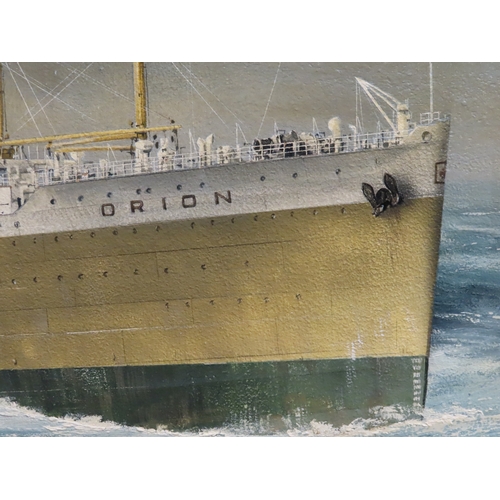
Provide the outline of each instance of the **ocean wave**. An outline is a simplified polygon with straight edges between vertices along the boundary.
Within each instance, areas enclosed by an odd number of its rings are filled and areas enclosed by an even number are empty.
[[[497,211],[493,211],[491,212],[465,212],[461,213],[461,215],[468,216],[477,216],[496,215],[500,213]]]
[[[439,411],[435,409],[417,409],[397,405],[372,409],[370,417],[356,419],[352,423],[338,427],[328,423],[314,420],[310,423],[299,427],[291,427],[283,418],[279,430],[264,419],[260,424],[229,426],[199,430],[176,432],[160,427],[156,429],[123,426],[112,422],[104,421],[98,416],[89,416],[81,418],[67,417],[62,418],[46,416],[36,411],[22,407],[6,399],[0,399],[0,436],[110,436],[172,437],[176,436],[197,437],[236,437],[258,435],[267,435],[297,437],[348,437],[405,436],[462,436],[497,435],[500,430],[500,415],[486,415],[482,410],[457,406],[452,406],[448,411]]]
[[[103,436],[141,436],[176,435],[174,433],[163,430],[148,429],[140,427],[130,427],[107,421],[103,421],[100,416],[94,416],[74,417],[70,416],[62,417],[47,416],[35,410],[21,406],[16,403],[4,398],[0,398],[0,436]]]

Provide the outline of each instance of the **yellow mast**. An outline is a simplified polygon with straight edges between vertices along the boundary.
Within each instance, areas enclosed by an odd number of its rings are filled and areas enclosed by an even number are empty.
[[[1,63],[0,65],[0,142],[1,140],[2,142],[5,137],[5,122],[4,118],[5,116],[4,103],[4,99],[3,76],[3,67]]]
[[[158,127],[122,129],[103,131],[82,133],[47,136],[35,138],[11,140],[0,142],[0,147],[7,146],[14,146],[37,143],[61,141],[62,140],[84,138],[93,139],[93,142],[101,142],[115,140],[131,139],[137,136],[145,135],[147,132],[156,131],[160,131],[175,130],[182,127],[178,125],[171,125]]]
[[[147,127],[146,97],[145,67],[144,62],[133,62],[134,74],[134,95],[135,103],[136,125],[137,128],[143,128]],[[145,139],[147,135],[145,135],[140,138]]]
[[[134,63],[134,89],[136,120],[136,128],[67,134],[48,136],[35,138],[12,140],[8,140],[4,133],[4,128],[5,124],[4,120],[3,91],[1,65],[0,66],[0,150],[5,147],[18,146],[46,142],[50,146],[56,146],[51,143],[67,140],[74,140],[72,144],[113,141],[138,138],[143,140],[148,136],[146,132],[176,130],[182,127],[178,125],[173,125],[157,127],[147,127],[146,100],[145,71],[144,63]],[[5,149],[3,154],[8,154]],[[8,150],[10,156],[12,151]]]
[[[96,151],[110,151],[108,150],[117,151],[122,151],[120,152],[126,151],[133,152],[134,148],[132,145],[128,146],[123,146],[110,145],[106,146],[91,146],[87,147],[83,146],[73,147],[57,147],[52,151],[55,153],[66,153],[75,152]]]

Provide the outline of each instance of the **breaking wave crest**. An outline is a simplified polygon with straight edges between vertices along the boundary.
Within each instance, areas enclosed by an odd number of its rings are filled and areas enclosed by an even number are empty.
[[[80,418],[68,417],[63,418],[47,416],[34,410],[28,409],[6,399],[0,399],[0,436],[43,436],[47,437],[80,436],[103,437],[107,436],[166,437],[184,436],[189,437],[220,437],[260,436],[321,437],[364,437],[387,436],[489,436],[498,435],[500,431],[500,415],[486,415],[482,410],[457,406],[453,406],[447,411],[442,412],[432,409],[417,411],[411,408],[398,406],[381,407],[373,408],[371,417],[364,419],[360,418],[347,425],[336,427],[325,422],[313,421],[309,424],[294,428],[284,419],[278,427],[275,422],[264,421],[259,424],[220,427],[195,431],[175,432],[164,428],[150,429],[120,425],[109,421],[103,421],[99,416],[88,416]]]

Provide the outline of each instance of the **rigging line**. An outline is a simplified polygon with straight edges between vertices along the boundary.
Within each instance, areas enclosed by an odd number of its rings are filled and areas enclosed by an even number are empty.
[[[29,107],[23,95],[11,70],[10,71],[10,67],[6,62],[5,64],[6,66],[9,71],[17,89],[24,103],[37,130],[41,138],[42,136],[41,132],[36,123]]]
[[[50,91],[43,87],[43,84],[37,80],[31,77],[30,80],[33,85],[47,94],[42,100],[43,101],[47,96],[51,96],[65,105],[69,108],[82,115],[83,117],[95,122],[97,121],[84,113],[75,108],[71,105],[58,97],[51,93],[63,82],[61,82],[57,85]],[[22,78],[25,78],[19,73],[11,68],[11,71]],[[27,114],[26,112],[22,118]],[[67,76],[63,81],[67,79]],[[77,70],[73,71],[74,72]]]
[[[47,91],[48,87],[44,85],[40,82],[33,78],[28,78],[25,73],[21,74],[16,72],[16,74],[24,79],[30,84],[30,83],[34,86],[45,92],[45,94],[40,101],[41,102],[47,99],[48,96],[52,95],[53,92],[67,79],[75,72],[73,71],[60,82],[50,91]],[[19,120],[23,120],[28,113],[25,112]],[[32,109],[36,109],[35,105]],[[12,72],[14,70],[11,68]]]
[[[362,97],[360,91],[359,86],[357,87],[358,91],[359,99],[359,104],[361,119],[361,126],[364,131],[364,120],[362,106]]]
[[[256,137],[259,137],[260,133],[262,127],[269,107],[271,99],[273,94],[277,79],[281,64],[281,61],[278,65],[278,66],[273,84],[269,97],[265,110],[259,129]]]
[[[114,95],[123,99],[130,103],[135,103],[134,99],[120,93],[96,79],[86,74],[82,77],[102,87],[106,90]],[[170,121],[170,117],[166,116],[151,108],[148,106],[146,107],[148,114],[153,113],[165,119]],[[70,70],[73,67],[66,65]],[[65,66],[61,63],[57,63],[59,64]]]
[[[19,62],[17,64],[28,84],[30,89],[35,97],[36,100],[38,104],[43,111],[43,113],[54,133],[56,135],[56,131],[45,111],[42,107],[42,105],[31,84],[31,83],[26,76],[24,71],[21,66]]]
[[[48,105],[67,88],[83,74],[93,63],[89,63],[89,65],[77,75],[64,87],[54,96],[49,101],[44,104],[40,110],[36,112],[34,116],[35,116],[39,113],[44,110],[44,108]],[[19,130],[25,126],[27,122],[25,122],[16,130]]]
[[[181,63],[185,70],[189,72],[191,76],[192,76],[210,93],[229,113],[235,117],[238,122],[242,123],[242,120],[231,110],[207,87],[199,77],[198,77],[189,69],[183,64]]]
[[[193,89],[205,103],[220,120],[228,130],[232,131],[220,116],[206,100],[194,86],[189,80],[172,61],[172,64],[176,70],[180,73],[183,78],[190,84]]]
[[[195,125],[193,124],[195,123],[194,110],[194,101],[192,85],[188,87],[189,91],[190,109],[191,115],[190,120],[191,118],[191,124]],[[193,144],[194,146],[194,140],[192,136],[191,134],[191,138]],[[190,128],[190,135],[191,133],[192,135],[191,130]],[[193,131],[195,130],[193,125]],[[191,67],[191,61],[189,64],[190,64]],[[196,150],[196,147],[193,149]]]
[[[242,134],[243,138],[245,143],[249,143],[248,142],[244,133],[239,123],[237,123],[237,125]]]

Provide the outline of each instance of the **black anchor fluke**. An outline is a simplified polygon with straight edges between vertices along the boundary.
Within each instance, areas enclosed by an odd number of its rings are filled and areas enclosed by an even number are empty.
[[[366,183],[362,183],[362,190],[365,197],[369,202],[373,209],[373,214],[376,218],[378,216],[389,207],[393,207],[402,202],[402,198],[399,193],[395,179],[391,175],[386,173],[384,176],[384,183],[386,187],[378,190],[376,194],[372,186]]]
[[[385,173],[383,181],[385,185],[391,193],[391,201],[390,205],[393,207],[399,204],[403,201],[401,196],[399,193],[395,179],[389,174]]]

